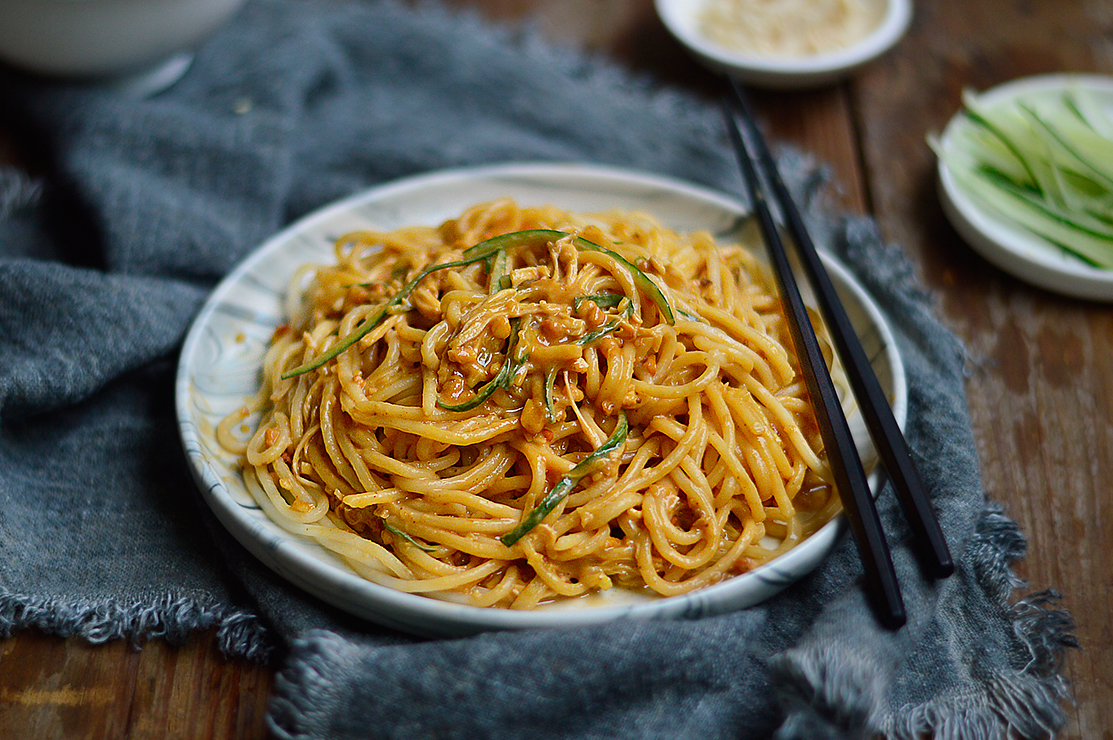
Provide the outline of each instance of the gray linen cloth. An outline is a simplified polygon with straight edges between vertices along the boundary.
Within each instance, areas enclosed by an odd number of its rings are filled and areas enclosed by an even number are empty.
[[[443,167],[516,160],[592,161],[661,172],[737,193],[739,183],[717,107],[567,50],[547,46],[525,31],[497,28],[434,6],[257,0],[200,50],[184,80],[151,99],[134,100],[107,89],[44,82],[10,71],[0,74],[0,101],[20,151],[31,152],[34,176],[12,166],[0,171],[0,635],[33,628],[97,642],[113,639],[186,641],[200,629],[217,629],[225,651],[281,667],[268,719],[279,738],[867,738],[1037,738],[1061,728],[1069,695],[1058,664],[1073,640],[1069,618],[1046,593],[1021,598],[1009,564],[1022,555],[1025,541],[1015,525],[983,497],[963,392],[964,349],[937,321],[904,253],[882,241],[869,219],[812,211],[819,240],[848,264],[889,315],[906,359],[911,391],[909,437],[959,565],[955,576],[938,584],[922,581],[907,546],[908,532],[888,492],[879,501],[911,616],[896,634],[879,628],[865,606],[853,544],[847,541],[812,575],[760,606],[716,618],[422,640],[361,623],[299,592],[253,560],[215,521],[195,490],[177,439],[171,392],[176,349],[208,290],[261,240],[317,206],[391,178]],[[790,151],[782,159],[797,194],[810,203],[823,186],[822,172]]]

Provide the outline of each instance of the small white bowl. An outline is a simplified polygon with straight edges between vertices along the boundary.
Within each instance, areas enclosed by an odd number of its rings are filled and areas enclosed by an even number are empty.
[[[940,159],[937,164],[937,185],[942,207],[948,219],[959,234],[974,250],[1001,269],[1026,282],[1062,295],[1090,300],[1113,301],[1113,270],[1094,267],[1071,255],[1052,243],[995,213],[962,188],[948,167]],[[1057,94],[1071,86],[1084,88],[1098,95],[1108,110],[1113,112],[1113,77],[1083,74],[1053,74],[1018,79],[979,94],[979,100],[986,105],[998,104],[1019,96],[1038,94]],[[946,150],[951,147],[960,129],[971,124],[960,111],[949,122],[939,140],[939,146]]]
[[[773,57],[748,54],[728,49],[707,38],[700,30],[700,15],[711,0],[655,0],[656,10],[666,28],[704,64],[713,70],[731,75],[742,82],[761,87],[786,89],[818,86],[843,79],[862,66],[890,50],[906,33],[912,18],[912,0],[868,0],[885,5],[880,23],[868,34],[848,47],[801,57]]]
[[[245,0],[0,0],[0,60],[28,71],[48,76],[108,81],[115,80],[144,80],[147,85],[165,84],[188,67],[189,50],[229,19],[242,5]]]

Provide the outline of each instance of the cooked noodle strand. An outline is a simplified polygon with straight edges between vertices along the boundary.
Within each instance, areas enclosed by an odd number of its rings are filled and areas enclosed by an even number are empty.
[[[401,590],[491,607],[525,608],[617,589],[671,597],[754,568],[798,542],[839,509],[778,299],[757,260],[741,245],[720,246],[707,234],[677,235],[642,213],[584,215],[503,200],[478,205],[439,226],[348,234],[336,242],[334,265],[299,269],[288,306],[291,324],[279,328],[265,357],[261,395],[223,421],[217,433],[223,445],[243,456],[244,474],[262,509],[289,531],[313,538],[366,577]],[[245,444],[236,431],[250,422],[255,429]]]

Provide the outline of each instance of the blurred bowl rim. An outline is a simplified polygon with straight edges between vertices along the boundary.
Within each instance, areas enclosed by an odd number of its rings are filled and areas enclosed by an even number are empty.
[[[165,75],[167,69],[184,70],[181,60],[199,44],[227,23],[245,4],[247,0],[0,0],[0,62],[34,74],[83,81],[100,81]]]
[[[911,24],[913,9],[913,0],[882,0],[886,5],[882,20],[873,31],[849,46],[818,54],[796,57],[772,57],[732,52],[711,41],[698,31],[698,15],[710,0],[654,0],[657,13],[668,30],[704,63],[715,70],[733,75],[745,81],[757,84],[792,86],[803,86],[837,79],[889,51],[906,33]]]

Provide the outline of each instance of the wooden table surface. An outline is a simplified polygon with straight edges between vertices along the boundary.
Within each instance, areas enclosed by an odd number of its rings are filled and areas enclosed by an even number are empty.
[[[1017,77],[1061,71],[1113,72],[1113,3],[1109,0],[935,0],[919,2],[910,32],[897,49],[844,84],[803,92],[759,94],[755,103],[774,138],[795,143],[831,165],[844,207],[876,217],[885,238],[900,244],[913,258],[924,283],[935,293],[938,316],[965,342],[970,352],[968,398],[987,496],[1001,503],[1029,538],[1029,552],[1017,569],[1033,590],[1056,587],[1075,619],[1082,649],[1069,654],[1064,669],[1076,697],[1063,738],[1113,738],[1113,640],[1111,636],[1113,515],[1113,307],[1061,297],[1019,282],[978,257],[947,224],[934,190],[934,160],[925,143],[925,133],[940,130],[958,106],[962,87],[983,89]],[[122,643],[95,646],[26,632],[0,642],[0,737],[265,738],[264,712],[273,677],[266,668],[221,658],[208,636],[178,650],[156,641],[137,651]],[[554,40],[610,56],[626,66],[705,95],[717,95],[717,79],[697,66],[659,23],[650,0],[448,0],[503,20],[536,15],[539,29]],[[0,120],[0,160],[19,160],[19,142],[6,135]]]

